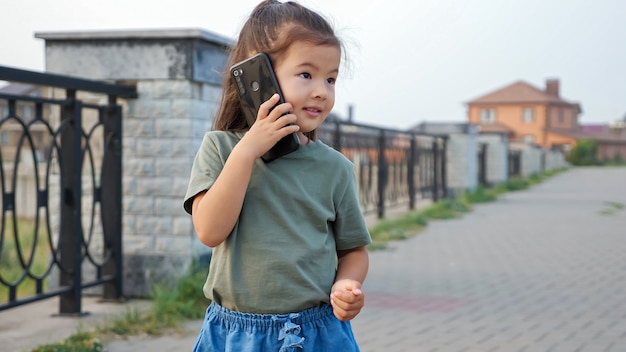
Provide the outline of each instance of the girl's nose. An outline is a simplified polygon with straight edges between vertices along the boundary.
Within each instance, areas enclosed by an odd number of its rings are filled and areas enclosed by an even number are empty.
[[[315,85],[314,94],[314,98],[322,100],[326,100],[328,96],[328,89],[324,80],[322,82]]]

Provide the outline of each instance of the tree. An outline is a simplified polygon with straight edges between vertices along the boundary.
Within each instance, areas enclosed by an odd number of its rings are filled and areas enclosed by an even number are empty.
[[[596,157],[597,149],[597,142],[593,139],[583,139],[578,141],[576,145],[570,152],[567,158],[567,161],[574,165],[580,166],[583,165],[597,165],[598,161]]]

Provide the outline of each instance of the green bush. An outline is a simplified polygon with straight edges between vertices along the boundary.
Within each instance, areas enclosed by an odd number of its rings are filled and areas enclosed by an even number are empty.
[[[574,165],[579,166],[598,165],[598,161],[596,157],[597,151],[597,142],[592,139],[582,139],[577,142],[575,147],[571,150],[569,155],[567,157],[567,161]]]

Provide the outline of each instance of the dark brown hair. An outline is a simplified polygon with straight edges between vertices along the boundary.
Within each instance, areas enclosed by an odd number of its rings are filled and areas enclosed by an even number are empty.
[[[331,25],[321,16],[315,12],[295,2],[291,1],[282,3],[276,0],[264,0],[256,6],[243,26],[235,45],[231,47],[224,77],[223,92],[221,103],[214,125],[215,130],[228,130],[243,131],[249,129],[239,103],[236,87],[228,72],[230,66],[260,52],[268,53],[273,64],[280,60],[291,44],[297,41],[304,41],[316,45],[333,45],[342,48],[342,43],[335,34]],[[315,130],[306,134],[311,140],[316,140],[317,134]]]

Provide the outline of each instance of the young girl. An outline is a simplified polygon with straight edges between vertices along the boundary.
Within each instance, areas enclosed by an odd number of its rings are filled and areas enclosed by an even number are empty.
[[[323,123],[334,105],[335,86],[342,54],[341,43],[326,20],[316,13],[296,3],[265,0],[256,7],[243,27],[229,58],[230,65],[260,52],[266,52],[270,57],[286,102],[275,107],[279,100],[277,94],[261,105],[256,122],[248,128],[238,100],[236,87],[229,75],[225,78],[222,103],[215,122],[215,130],[207,133],[194,161],[183,208],[191,214],[198,239],[214,249],[208,277],[204,286],[204,294],[211,300],[194,351],[358,351],[349,321],[359,313],[364,304],[364,293],[360,290],[368,269],[367,245],[371,240],[359,206],[353,165],[343,156],[317,139],[316,129]],[[296,132],[301,144],[298,150],[266,164],[260,157],[282,138]]]

